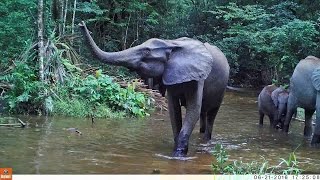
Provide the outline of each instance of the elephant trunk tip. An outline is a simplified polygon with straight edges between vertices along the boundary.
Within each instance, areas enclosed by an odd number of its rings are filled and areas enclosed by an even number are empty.
[[[78,26],[83,27],[85,27],[86,26],[84,21],[81,21],[78,25]]]

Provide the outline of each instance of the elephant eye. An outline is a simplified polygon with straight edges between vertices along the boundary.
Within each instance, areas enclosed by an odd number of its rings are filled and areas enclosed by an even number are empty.
[[[144,52],[145,55],[149,55],[151,52],[151,50],[149,49],[145,49]]]

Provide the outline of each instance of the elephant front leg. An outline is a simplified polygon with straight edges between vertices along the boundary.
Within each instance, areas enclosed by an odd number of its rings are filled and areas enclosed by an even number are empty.
[[[176,142],[176,146],[174,150],[173,155],[175,157],[185,157],[188,151],[189,139],[194,127],[200,116],[201,107],[202,103],[203,83],[205,82],[201,81],[197,83],[197,87],[193,89],[186,89],[185,95],[187,103],[186,106],[186,114],[185,116],[183,125]]]
[[[175,144],[176,144],[176,142],[177,138],[182,126],[182,122],[181,107],[179,102],[179,98],[173,96],[171,92],[169,90],[168,92],[168,105],[170,118],[172,127]]]
[[[297,104],[296,106],[297,103],[295,99],[292,94],[289,94],[288,102],[287,107],[287,111],[285,121],[283,124],[283,130],[284,132],[288,132],[290,123],[293,115],[296,111],[297,107],[296,108]]]
[[[320,113],[317,112],[320,112],[320,96],[319,92],[317,92],[316,107],[316,123],[313,136],[311,142],[312,145],[320,144]]]
[[[312,115],[313,115],[315,110],[309,110],[305,109],[305,123],[304,132],[304,136],[309,137],[312,135]]]
[[[287,110],[286,118],[283,126],[283,130],[284,132],[288,132],[290,123],[294,112],[294,109],[289,109],[291,110]]]

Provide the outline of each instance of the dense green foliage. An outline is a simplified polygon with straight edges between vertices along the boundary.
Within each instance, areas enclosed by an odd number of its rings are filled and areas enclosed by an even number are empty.
[[[30,41],[33,41],[32,37],[36,34],[36,26],[35,22],[36,10],[36,1],[22,0],[5,0],[0,2],[0,38],[1,36],[0,45],[0,60],[1,64],[11,62],[8,60],[12,60],[18,56],[22,53],[24,48],[29,46]]]
[[[47,54],[44,60],[45,66],[45,83],[38,83],[39,65],[37,59],[37,47],[33,46],[33,50],[27,49],[37,42],[37,0],[1,0],[0,5],[0,65],[0,92],[6,91],[1,96],[8,100],[10,112],[25,112],[24,106],[25,102],[29,103],[26,107],[33,107],[31,111],[39,111],[44,109],[42,101],[49,107],[59,104],[54,96],[46,94],[52,90],[51,85],[70,87],[63,82],[75,78],[89,78],[85,76],[74,73],[92,67],[103,70],[106,74],[123,78],[133,75],[127,69],[102,65],[97,62],[87,61],[93,59],[87,47],[83,46],[84,41],[77,25],[80,21],[85,20],[93,36],[100,48],[110,51],[115,51],[125,49],[141,43],[152,37],[171,39],[186,36],[209,42],[220,47],[227,57],[231,68],[230,84],[238,86],[253,86],[257,87],[272,83],[287,84],[295,66],[301,59],[309,55],[320,56],[319,45],[319,37],[320,5],[309,1],[277,1],[271,0],[263,1],[241,0],[226,1],[216,0],[166,0],[162,1],[138,0],[108,0],[76,1],[76,8],[74,8],[74,1],[58,0],[52,0],[46,1],[44,12],[44,36]],[[137,105],[131,106],[131,103],[140,103],[140,95],[135,95],[136,100],[129,100],[121,105],[113,102],[111,97],[103,97],[109,100],[107,104],[111,110],[132,110],[131,114],[138,115],[146,114],[146,112],[141,112],[132,107],[138,107],[147,110],[144,106]],[[90,100],[91,110],[100,101]],[[86,99],[89,94],[77,92],[79,97]],[[4,87],[2,83],[14,85],[10,90]],[[92,88],[84,84],[80,88]],[[105,91],[97,94],[109,95]],[[22,57],[23,52],[28,52],[26,56]]]
[[[318,33],[315,22],[297,19],[289,10],[297,5],[293,3],[283,2],[273,6],[268,11],[264,6],[258,5],[248,5],[240,7],[232,3],[226,6],[219,6],[213,11],[208,11],[211,15],[215,15],[217,20],[223,23],[223,29],[217,29],[223,32],[223,38],[219,43],[223,49],[227,49],[229,58],[233,61],[231,65],[234,73],[238,73],[244,79],[252,82],[244,82],[242,83],[257,85],[264,83],[270,83],[272,79],[282,82],[288,82],[288,79],[298,61],[311,54],[318,55],[317,49]],[[259,78],[264,82],[259,82]]]
[[[110,115],[101,113],[105,111],[100,107],[109,107],[116,111],[123,111],[129,114],[134,115],[138,117],[143,117],[147,115],[146,111],[148,107],[147,99],[142,93],[138,93],[134,91],[133,84],[125,88],[121,88],[119,84],[115,83],[108,75],[101,74],[97,77],[90,75],[86,76],[84,79],[77,77],[73,78],[72,80],[68,80],[64,86],[58,87],[59,101],[56,102],[57,108],[56,113],[68,115],[70,110],[72,112],[74,108],[82,108],[72,103],[79,103],[84,104],[84,108],[78,111],[82,113],[86,116],[93,115],[97,117],[107,117]],[[89,105],[93,106],[93,109],[85,108]],[[76,112],[72,115],[76,116],[80,116],[80,114],[75,114],[77,111],[73,111]]]
[[[84,18],[100,46],[107,50],[120,50],[142,42],[152,37],[167,38],[177,38],[183,36],[187,36],[210,42],[221,48],[228,58],[231,68],[231,84],[241,86],[261,86],[272,82],[283,83],[288,83],[289,78],[296,64],[302,59],[309,55],[319,56],[319,8],[315,8],[315,4],[299,1],[265,1],[257,3],[256,1],[235,1],[229,2],[217,0],[213,1],[199,0],[181,0],[177,1],[169,0],[158,2],[150,1],[142,2],[138,0],[124,1],[118,0],[108,4],[98,1],[90,4],[86,3],[82,4],[81,16],[85,16],[85,12],[100,13],[92,18]],[[94,8],[90,7],[95,4]]]
[[[32,65],[31,67],[29,62],[21,61],[17,61],[14,68],[12,72],[0,77],[0,81],[9,83],[14,84],[12,89],[7,92],[2,98],[6,101],[8,106],[6,107],[9,112],[16,113],[40,113],[42,108],[42,103],[45,98],[44,94],[40,93],[44,90],[46,85],[39,81],[37,77],[37,71]]]
[[[135,83],[131,84],[126,88],[121,88],[119,84],[113,81],[112,78],[104,74],[99,70],[95,71],[95,76],[81,73],[83,70],[72,64],[72,58],[75,62],[75,57],[70,55],[71,51],[66,44],[60,42],[56,42],[52,46],[56,48],[55,53],[48,64],[51,68],[47,76],[54,83],[45,83],[38,80],[37,73],[37,69],[31,64],[36,64],[36,57],[33,50],[23,53],[24,60],[18,60],[10,71],[4,75],[0,77],[0,81],[13,85],[12,89],[7,92],[2,98],[7,102],[7,110],[12,113],[41,114],[44,110],[48,113],[52,113],[62,115],[84,117],[88,116],[101,117],[124,117],[125,115],[132,115],[138,117],[142,117],[146,116],[150,106],[150,100],[143,94],[134,91]],[[61,54],[67,54],[70,59],[66,59]]]
[[[262,162],[254,161],[249,163],[245,163],[241,161],[233,161],[229,162],[228,154],[225,149],[221,144],[217,144],[214,148],[212,154],[216,160],[212,164],[212,169],[214,174],[270,174],[275,174],[294,175],[298,175],[302,173],[302,169],[299,168],[299,163],[297,160],[294,152],[290,153],[288,159],[281,158],[281,162],[276,166],[272,166],[263,158]]]

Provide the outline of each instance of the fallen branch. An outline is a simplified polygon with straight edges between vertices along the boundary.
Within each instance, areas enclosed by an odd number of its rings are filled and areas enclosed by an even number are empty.
[[[20,127],[25,127],[20,124],[22,123],[15,123],[13,124],[0,124],[0,126],[4,126],[13,127],[19,126]]]
[[[18,118],[19,123],[20,121],[21,127],[25,127],[26,125],[26,123],[25,123],[21,120]]]
[[[25,124],[22,120],[21,121],[18,117],[17,121],[18,119],[19,123],[14,123],[0,124],[0,126],[11,127],[15,127],[20,126],[18,127],[24,128],[26,126],[26,122]]]
[[[146,84],[140,79],[135,79],[131,81],[131,83],[126,82],[128,81],[121,80],[117,78],[114,78],[114,79],[122,88],[126,88],[130,85],[134,84],[135,91],[141,92],[148,95],[150,97],[155,100],[154,104],[156,108],[157,109],[161,111],[168,111],[166,98],[162,96],[158,90],[148,89]]]

